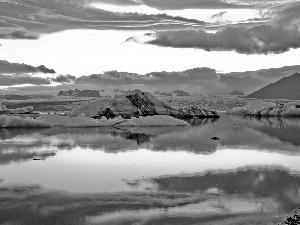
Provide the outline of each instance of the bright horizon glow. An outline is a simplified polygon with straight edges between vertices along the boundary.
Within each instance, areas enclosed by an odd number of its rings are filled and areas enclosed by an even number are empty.
[[[90,5],[96,8],[101,9],[112,12],[125,13],[136,13],[149,15],[154,14],[162,14],[164,13],[170,16],[174,16],[174,17],[178,16],[190,19],[195,19],[200,21],[211,22],[224,22],[229,23],[243,21],[250,19],[257,18],[261,18],[258,10],[252,9],[194,9],[172,10],[161,10],[144,5],[126,6],[122,5],[117,5],[101,3],[94,3]],[[221,16],[213,18],[211,17],[222,12],[226,12]]]
[[[71,30],[49,35],[43,35],[39,40],[2,40],[1,43],[0,59],[16,63],[25,63],[34,66],[38,66],[42,64],[49,68],[53,69],[59,74],[70,74],[76,76],[95,74],[113,70],[143,74],[158,71],[182,71],[188,69],[199,67],[209,67],[223,73],[230,72],[254,71],[260,69],[277,68],[285,66],[299,65],[300,49],[293,49],[287,52],[281,54],[253,55],[239,54],[233,51],[213,51],[209,52],[199,49],[185,49],[155,46],[151,45],[124,41],[133,36],[142,36],[146,33],[152,31],[136,31],[86,30]]]

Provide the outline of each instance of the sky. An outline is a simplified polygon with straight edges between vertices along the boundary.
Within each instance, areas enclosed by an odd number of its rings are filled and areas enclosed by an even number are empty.
[[[0,0],[0,93],[32,93],[36,92],[55,93],[61,90],[76,89],[140,89],[152,92],[162,90],[168,91],[183,90],[198,94],[226,94],[236,90],[249,94],[266,85],[299,71],[300,67],[298,61],[300,54],[300,1],[292,0],[281,1],[275,0],[162,0]]]

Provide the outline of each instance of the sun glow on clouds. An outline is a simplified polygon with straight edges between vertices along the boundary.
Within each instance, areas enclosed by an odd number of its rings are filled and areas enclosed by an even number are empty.
[[[177,16],[186,18],[191,19],[195,19],[201,21],[212,22],[216,22],[233,23],[261,17],[258,10],[252,9],[195,9],[173,10],[160,10],[145,5],[127,6],[99,3],[94,3],[90,6],[112,12],[125,13],[135,13],[151,15],[152,14],[162,14],[164,13],[170,16]],[[221,16],[214,16],[219,14]]]
[[[33,41],[25,40],[1,40],[2,45],[0,53],[0,57],[10,62],[18,62],[36,66],[43,64],[49,68],[53,68],[59,74],[70,74],[76,76],[95,74],[105,71],[110,71],[114,70],[128,72],[133,72],[142,74],[157,71],[182,71],[188,69],[199,67],[207,67],[215,69],[222,72],[242,71],[246,71],[299,64],[300,50],[291,50],[285,53],[275,55],[271,54],[267,55],[242,55],[232,51],[216,51],[208,52],[198,49],[186,49],[162,47],[131,42],[123,42],[132,36],[139,37],[150,31],[111,31],[107,30],[103,31],[87,30],[72,30],[43,36],[38,40]]]
[[[31,87],[36,87],[34,86],[39,87],[43,86],[46,87],[53,87],[57,86],[62,85],[61,83],[53,82],[51,84],[47,85],[41,85],[25,84],[16,85],[8,86],[0,86],[0,90],[10,90],[10,91],[14,89],[15,88]]]
[[[7,89],[16,88],[25,87],[40,86],[40,85],[26,84],[22,84],[20,85],[5,86],[0,86],[0,89],[6,90]]]

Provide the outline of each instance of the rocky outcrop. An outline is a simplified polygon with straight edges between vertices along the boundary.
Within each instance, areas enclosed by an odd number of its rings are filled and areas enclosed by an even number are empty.
[[[81,114],[83,114],[88,117],[93,118],[93,117],[97,117],[101,118],[106,113],[106,109],[110,109],[114,114],[116,116],[121,116],[124,118],[131,118],[131,116],[136,115],[137,111],[137,108],[125,97],[126,98],[116,99],[101,99],[89,102],[87,104],[75,109],[74,110],[70,112],[70,116],[76,117],[77,116]]]
[[[175,108],[159,100],[151,94],[146,92],[143,92],[139,90],[135,90],[132,94],[126,96],[130,101],[138,110],[140,115],[178,115],[180,112]]]
[[[117,116],[121,116],[124,118],[130,118],[133,116],[166,115],[167,115],[179,118],[193,117],[197,116],[204,117],[219,117],[216,111],[209,111],[199,107],[190,107],[181,109],[173,107],[166,103],[157,99],[152,94],[138,90],[134,90],[116,98],[111,100],[103,99],[96,100],[74,110],[69,114],[72,116],[77,116],[84,113],[88,117],[99,117],[106,116],[108,111]]]
[[[33,113],[33,107],[31,106],[29,106],[21,108],[12,109],[8,109],[4,106],[2,106],[4,105],[0,106],[0,114],[28,114]]]
[[[300,208],[296,210],[295,210],[292,215],[287,216],[284,222],[280,224],[277,225],[300,225]]]
[[[60,91],[58,94],[58,96],[64,96],[81,97],[101,97],[98,90],[82,90],[74,89],[76,90]]]
[[[216,111],[211,110],[207,110],[197,106],[189,106],[191,107],[180,108],[179,110],[181,114],[185,117],[190,117],[190,118],[194,117],[203,118],[215,118],[220,117]]]
[[[233,109],[228,112],[229,114],[246,116],[261,117],[300,117],[300,105],[292,104],[293,103],[287,104],[277,103],[272,106],[263,107],[259,109],[251,109],[244,107],[233,108]]]

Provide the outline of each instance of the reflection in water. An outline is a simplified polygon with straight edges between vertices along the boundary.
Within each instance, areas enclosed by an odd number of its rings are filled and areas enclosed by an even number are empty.
[[[300,122],[299,118],[290,118],[272,117],[244,117],[242,118],[250,121],[254,124],[259,124],[263,126],[269,127],[277,129],[284,129],[290,127],[296,128],[300,129]]]
[[[12,150],[17,149],[42,149],[51,148],[61,150],[70,150],[78,147],[96,150],[103,150],[107,152],[116,152],[146,148],[155,151],[187,151],[202,154],[212,154],[219,148],[240,148],[266,150],[280,152],[284,151],[290,154],[299,152],[300,140],[300,120],[294,119],[266,118],[257,119],[253,118],[245,118],[224,116],[219,119],[193,119],[189,122],[200,125],[198,126],[185,127],[131,128],[118,129],[112,128],[64,128],[56,127],[48,129],[0,129],[0,149]],[[213,136],[221,139],[217,141],[211,140]]]
[[[300,206],[300,166],[299,137],[300,119],[264,118],[259,119],[234,117],[224,115],[218,120],[191,120],[192,127],[139,128],[135,127],[118,129],[114,128],[64,128],[56,127],[48,129],[0,129],[0,224],[154,224],[270,224],[284,213]],[[212,137],[221,138],[214,141]]]
[[[300,146],[300,120],[296,118],[274,118],[270,117],[272,118],[248,118],[249,122],[250,120],[249,126],[269,136],[277,139],[280,141],[289,143],[295,146]]]
[[[152,178],[148,180],[142,180],[139,182],[145,182],[149,185],[152,184],[158,192],[185,193],[214,193],[218,195],[227,195],[231,196],[236,195],[246,197],[253,199],[270,198],[275,202],[279,203],[281,207],[287,210],[292,210],[300,205],[300,170],[298,174],[291,173],[288,169],[279,168],[249,167],[227,171],[226,170],[216,171],[210,171],[202,174],[190,175],[163,176],[163,177]]]
[[[216,122],[220,119],[218,118],[193,118],[185,121],[187,121],[187,122],[193,126],[202,126],[212,123]]]
[[[250,167],[232,171],[209,172],[201,175],[160,177],[147,180],[155,186],[157,191],[136,193],[116,193],[73,194],[62,192],[46,190],[36,185],[26,186],[9,186],[0,188],[0,224],[76,224],[187,224],[269,224],[276,221],[286,212],[300,205],[299,189],[300,185],[300,177],[283,168],[275,168]],[[139,182],[147,182],[146,179]]]
[[[12,187],[0,188],[0,224],[26,224],[37,225],[44,224],[55,225],[78,224],[93,224],[89,221],[91,217],[113,212],[126,211],[146,210],[151,209],[166,209],[188,204],[194,204],[205,200],[205,196],[191,196],[187,194],[167,194],[159,193],[155,194],[139,193],[119,193],[112,195],[103,194],[81,195],[68,194],[61,192],[55,192],[43,189],[37,186],[26,186],[22,187]],[[117,224],[113,222],[112,224]]]
[[[24,162],[28,160],[45,160],[46,158],[55,156],[57,154],[54,152],[41,152],[43,153],[37,152],[25,152],[18,150],[18,151],[11,153],[0,154],[0,164],[9,164],[14,162],[18,162],[19,163]]]

